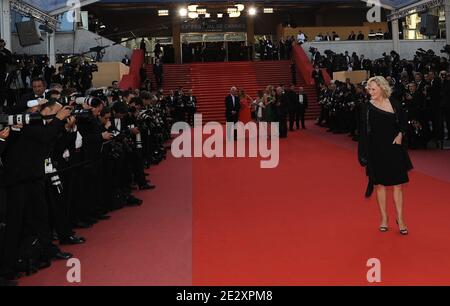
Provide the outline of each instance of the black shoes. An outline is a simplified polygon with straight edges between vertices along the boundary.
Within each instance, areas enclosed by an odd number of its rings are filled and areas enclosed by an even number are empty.
[[[62,238],[61,240],[60,238],[60,245],[74,245],[83,244],[87,241],[86,240],[84,237],[78,237],[73,235],[71,236]]]
[[[408,230],[407,228],[403,229],[398,228],[400,229],[399,230],[400,234],[405,236],[409,234]],[[399,224],[398,220],[397,219],[396,222],[398,226]]]
[[[52,259],[61,260],[67,260],[73,257],[73,254],[65,252],[59,251],[52,255]]]
[[[144,184],[139,186],[139,190],[150,190],[155,189],[156,186],[151,184],[146,184],[148,183]]]
[[[127,198],[127,200],[126,205],[129,206],[138,206],[142,205],[143,201],[137,198],[132,195],[129,195]]]

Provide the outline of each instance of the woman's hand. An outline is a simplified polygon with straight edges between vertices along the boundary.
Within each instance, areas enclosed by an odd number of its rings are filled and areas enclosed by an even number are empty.
[[[395,139],[394,138],[393,144],[401,145],[402,143],[402,133],[399,133]]]
[[[5,140],[7,138],[8,138],[10,132],[10,128],[8,127],[4,129],[5,130],[0,131],[0,139]]]

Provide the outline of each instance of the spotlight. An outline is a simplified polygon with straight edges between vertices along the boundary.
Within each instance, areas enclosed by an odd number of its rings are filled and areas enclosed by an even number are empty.
[[[158,16],[169,16],[169,10],[158,10]]]
[[[251,7],[250,9],[249,7],[248,14],[251,16],[255,16],[257,12],[256,8],[255,7]]]
[[[223,13],[217,13],[217,18],[223,18]]]
[[[186,17],[188,13],[188,10],[185,8],[180,8],[179,13],[180,16],[182,17]]]
[[[274,12],[274,9],[272,8],[264,8],[264,13],[266,14],[270,14]]]
[[[196,12],[200,15],[205,15],[207,12],[206,8],[198,8]]]
[[[205,16],[205,18],[210,18],[211,17],[210,13],[206,13]]]
[[[230,14],[236,13],[239,12],[237,8],[238,7],[231,7],[227,8],[227,13]]]

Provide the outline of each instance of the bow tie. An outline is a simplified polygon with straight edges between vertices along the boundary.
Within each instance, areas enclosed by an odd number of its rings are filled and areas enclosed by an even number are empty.
[[[45,99],[45,97],[43,96],[39,96],[35,95],[35,98],[38,99]]]

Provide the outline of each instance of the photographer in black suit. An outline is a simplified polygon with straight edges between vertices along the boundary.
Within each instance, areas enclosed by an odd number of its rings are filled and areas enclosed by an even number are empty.
[[[12,53],[7,49],[6,48],[6,42],[2,39],[0,39],[0,108],[4,106],[3,105],[5,101],[7,92],[6,91],[6,81],[8,66],[13,63],[11,62],[13,61],[12,57]]]
[[[48,205],[46,201],[45,186],[46,171],[49,166],[45,160],[49,156],[51,144],[64,129],[64,123],[71,113],[71,107],[62,107],[59,103],[48,107],[43,106],[41,115],[50,118],[45,125],[40,124],[15,127],[10,137],[3,159],[5,170],[7,198],[7,220],[8,228],[6,232],[5,242],[4,261],[10,273],[9,277],[14,279],[15,273],[23,271],[30,273],[50,265],[50,259],[69,259],[72,255],[67,253],[63,253],[53,244],[49,224]],[[30,108],[27,112],[40,112],[41,106]]]
[[[4,244],[6,229],[6,213],[7,209],[6,202],[7,201],[6,196],[6,191],[4,187],[5,182],[6,178],[3,173],[3,165],[1,160],[1,156],[6,147],[6,142],[10,132],[10,128],[8,127],[0,131],[0,286],[13,285],[13,283],[9,283],[4,277],[5,269],[3,266],[2,256],[4,249]]]
[[[226,119],[227,123],[237,123],[239,119],[240,103],[240,99],[238,95],[238,91],[236,87],[232,87],[230,90],[230,94],[226,97],[225,101],[226,107]],[[232,135],[231,131],[227,130],[227,137],[229,140],[231,139],[233,134]],[[236,141],[237,137],[237,132],[238,131],[234,130],[234,138]]]

